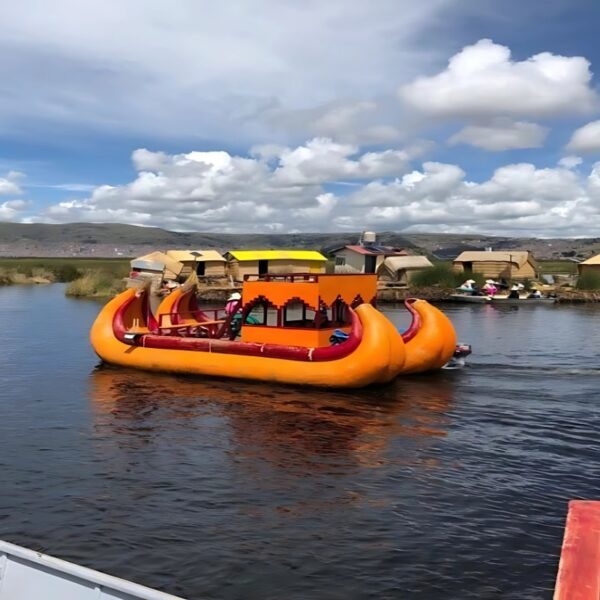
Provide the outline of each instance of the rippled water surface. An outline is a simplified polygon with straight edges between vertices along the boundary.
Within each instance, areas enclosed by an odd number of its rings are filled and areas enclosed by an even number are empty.
[[[0,398],[0,538],[190,598],[228,599],[505,598],[514,599],[551,598],[568,498],[600,498],[599,360],[600,310],[596,307],[534,306],[502,309],[478,305],[446,306],[462,341],[473,343],[475,352],[467,369],[401,379],[389,387],[355,392],[335,392],[159,375],[99,366],[86,336],[99,304],[65,299],[61,286],[0,289],[1,359]],[[401,308],[386,311],[400,327],[408,323]]]

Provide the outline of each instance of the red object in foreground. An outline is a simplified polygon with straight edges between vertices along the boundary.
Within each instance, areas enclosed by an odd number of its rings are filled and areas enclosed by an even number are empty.
[[[562,548],[554,596],[554,600],[600,600],[600,501],[588,501],[574,500],[569,502],[569,507]]]

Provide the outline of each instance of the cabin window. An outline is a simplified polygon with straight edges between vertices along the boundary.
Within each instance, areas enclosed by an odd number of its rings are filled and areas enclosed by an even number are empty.
[[[196,274],[199,276],[203,276],[205,275],[205,271],[206,263],[204,262],[198,262],[196,265]]]
[[[250,325],[252,324],[266,326],[278,326],[279,322],[279,312],[267,299],[259,299],[243,312],[248,316],[252,317],[252,320],[257,322],[251,323],[245,322],[245,325]]]
[[[306,327],[307,314],[310,309],[301,301],[290,301],[284,308],[283,325],[289,327]]]
[[[285,327],[315,329],[326,327],[338,326],[336,317],[345,313],[345,304],[342,303],[330,308],[322,305],[319,311],[315,311],[300,300],[295,300],[288,303],[283,309],[283,314],[282,325]]]
[[[346,264],[346,258],[343,256],[336,256],[335,261],[335,265],[338,266],[345,266]]]

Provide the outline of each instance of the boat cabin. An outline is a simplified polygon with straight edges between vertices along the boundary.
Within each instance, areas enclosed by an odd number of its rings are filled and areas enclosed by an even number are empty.
[[[248,342],[281,344],[316,348],[330,345],[330,337],[335,330],[349,331],[351,321],[348,307],[355,307],[363,303],[375,303],[377,284],[376,275],[348,274],[309,274],[246,276],[243,286],[241,341]]]

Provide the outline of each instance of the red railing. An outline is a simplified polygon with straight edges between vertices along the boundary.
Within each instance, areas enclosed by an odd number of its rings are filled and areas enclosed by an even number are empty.
[[[262,275],[250,274],[244,275],[244,281],[260,281],[271,282],[276,281],[292,283],[299,281],[318,282],[320,278],[339,277],[372,276],[375,274],[365,273],[291,273],[283,274],[267,273]]]
[[[166,335],[185,335],[187,336],[195,334],[200,330],[204,333],[205,337],[216,338],[221,338],[228,329],[231,318],[224,309],[204,309],[206,310],[186,311],[180,311],[168,313],[163,313],[158,315],[158,329],[161,334]],[[181,318],[193,318],[194,322],[190,323],[178,322]],[[198,312],[203,317],[208,317],[207,313],[213,313],[213,319],[207,318],[198,319]]]

